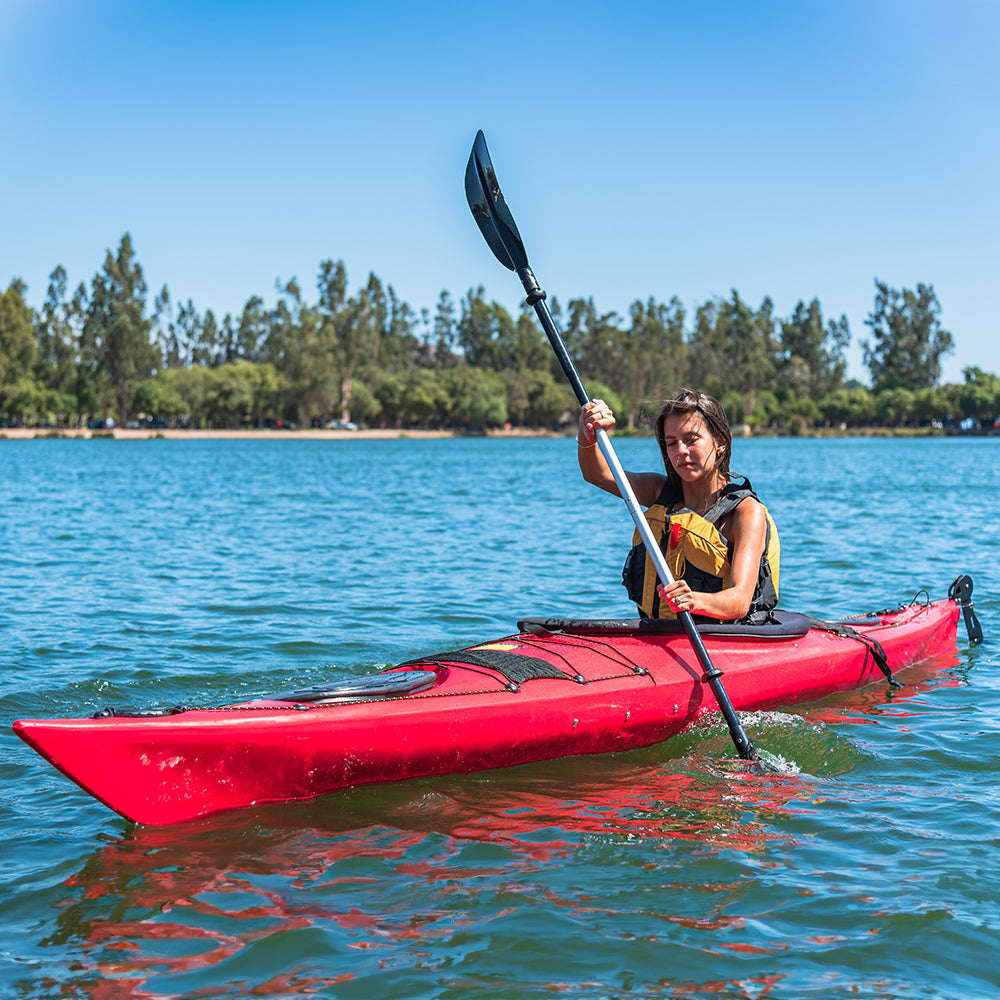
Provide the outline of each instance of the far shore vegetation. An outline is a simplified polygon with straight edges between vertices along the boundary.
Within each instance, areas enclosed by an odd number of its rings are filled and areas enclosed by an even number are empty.
[[[547,432],[572,430],[579,408],[529,307],[514,316],[477,287],[458,302],[442,290],[434,309],[415,310],[374,274],[351,295],[343,261],[321,261],[312,296],[294,280],[278,285],[272,305],[254,294],[237,317],[173,298],[166,286],[151,300],[128,232],[92,278],[72,289],[63,266],[54,267],[42,305],[29,305],[27,286],[15,278],[0,296],[0,428],[74,429],[119,427],[221,429],[337,426],[483,433],[512,425]],[[954,348],[954,336],[940,325],[940,305],[931,284],[895,290],[877,279],[866,335],[860,342],[871,385],[845,379],[845,353],[853,338],[845,317],[826,318],[817,298],[800,300],[789,317],[776,317],[769,297],[754,308],[737,293],[703,303],[689,315],[678,298],[635,300],[626,316],[600,310],[591,298],[549,303],[591,394],[607,399],[619,416],[619,432],[643,432],[660,396],[683,384],[719,396],[734,426],[747,433],[781,434],[997,432],[1000,428],[1000,377],[978,367],[965,368],[961,384],[941,384],[941,359]]]

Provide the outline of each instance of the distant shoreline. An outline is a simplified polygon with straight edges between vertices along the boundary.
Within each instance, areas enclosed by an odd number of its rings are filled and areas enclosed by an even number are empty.
[[[491,429],[482,434],[465,434],[451,430],[398,429],[361,429],[354,431],[317,428],[295,429],[141,429],[119,428],[100,430],[64,428],[0,428],[0,440],[92,439],[137,440],[167,439],[176,440],[341,440],[418,440],[481,437],[493,439],[570,439],[574,435],[540,429],[515,427],[507,429]],[[867,427],[846,429],[826,428],[799,435],[772,433],[741,433],[734,428],[734,437],[749,439],[897,438],[902,439],[941,437],[1000,437],[998,429],[971,431],[925,427],[917,428]],[[653,437],[651,433],[625,431],[615,436],[619,440],[631,438]]]
[[[117,428],[105,430],[62,428],[0,428],[0,440],[63,439],[103,439],[126,440],[166,439],[177,440],[346,440],[438,439],[464,436],[450,430],[386,429],[333,430],[317,428],[295,429],[146,429]],[[540,430],[512,428],[487,431],[484,436],[494,438],[555,438],[569,436]]]

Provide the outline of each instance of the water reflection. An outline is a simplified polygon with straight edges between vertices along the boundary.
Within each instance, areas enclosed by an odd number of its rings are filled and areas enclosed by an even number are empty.
[[[135,828],[103,845],[65,885],[68,892],[46,946],[82,946],[88,970],[103,977],[126,977],[134,990],[151,975],[179,976],[227,963],[269,941],[313,933],[294,948],[304,962],[316,946],[352,966],[358,953],[421,949],[465,933],[470,926],[498,920],[533,897],[570,910],[588,907],[587,894],[567,890],[552,873],[580,852],[615,852],[641,841],[677,853],[731,850],[756,854],[777,837],[774,819],[804,791],[800,779],[728,774],[705,763],[668,760],[653,751],[594,761],[574,760],[460,779],[424,781],[381,789],[362,789],[303,805],[272,807],[174,828]],[[317,981],[299,971],[296,989],[303,993],[342,980]],[[247,982],[259,996],[264,984]]]

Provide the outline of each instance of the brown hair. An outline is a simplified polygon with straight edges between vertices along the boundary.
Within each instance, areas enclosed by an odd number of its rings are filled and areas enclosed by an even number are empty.
[[[668,481],[673,487],[680,488],[681,482],[667,455],[664,428],[665,419],[671,416],[696,413],[701,417],[706,427],[719,446],[714,471],[719,472],[728,483],[732,479],[729,468],[732,443],[732,437],[728,419],[720,402],[710,395],[681,387],[674,395],[663,403],[656,415],[654,426],[656,439],[663,459]]]

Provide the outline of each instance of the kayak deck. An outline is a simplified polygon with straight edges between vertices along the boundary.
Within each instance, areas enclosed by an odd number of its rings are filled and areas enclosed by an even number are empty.
[[[550,619],[519,622],[520,632],[485,643],[416,659],[376,675],[382,691],[344,695],[325,685],[218,708],[184,710],[165,716],[17,721],[13,728],[24,741],[79,785],[125,818],[143,823],[168,824],[259,803],[312,798],[356,785],[503,767],[566,756],[624,751],[668,740],[706,712],[719,710],[686,636],[659,627],[628,622],[570,622]],[[767,637],[754,630],[703,631],[704,641],[736,710],[766,710],[859,687],[883,678],[873,649],[880,648],[894,671],[955,647],[958,603],[948,600],[909,606],[854,621],[855,637],[800,625]]]

